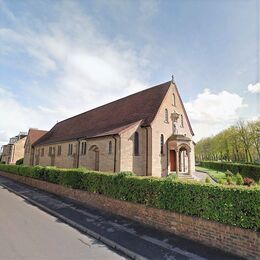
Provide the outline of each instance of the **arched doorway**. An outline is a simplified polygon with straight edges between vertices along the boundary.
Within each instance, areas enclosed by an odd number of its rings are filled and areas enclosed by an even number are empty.
[[[100,155],[100,151],[98,147],[99,146],[93,145],[89,148],[89,162],[88,164],[91,169],[95,169],[93,170],[99,171],[100,165],[99,166],[100,162],[100,158],[99,160]]]
[[[179,151],[179,172],[182,173],[187,173],[188,171],[188,153],[185,147],[181,147]]]
[[[180,173],[191,173],[190,170],[190,148],[187,144],[183,143],[184,144],[179,145],[178,150],[178,169]]]

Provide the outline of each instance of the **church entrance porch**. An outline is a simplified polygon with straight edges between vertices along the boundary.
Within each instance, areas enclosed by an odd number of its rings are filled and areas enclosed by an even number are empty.
[[[187,174],[191,175],[191,150],[190,146],[192,141],[191,139],[185,136],[181,135],[173,135],[167,140],[168,144],[168,173],[170,172],[174,172],[177,174]]]

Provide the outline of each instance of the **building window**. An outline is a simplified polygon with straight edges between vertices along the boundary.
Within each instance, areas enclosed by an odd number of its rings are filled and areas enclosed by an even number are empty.
[[[161,134],[160,141],[160,154],[163,155],[164,153],[164,138],[163,134]]]
[[[181,126],[183,129],[184,126],[183,115],[181,115]]]
[[[112,143],[113,142],[109,141],[109,145],[108,149],[109,147],[108,152],[110,154],[112,154]]]
[[[49,151],[48,155],[51,156],[52,154],[52,147],[49,147]]]
[[[61,145],[59,145],[58,148],[57,155],[60,156],[61,154]]]
[[[135,132],[134,137],[134,155],[139,155],[139,136],[138,132]]]
[[[165,109],[165,122],[168,123],[169,122],[168,119],[168,109]]]
[[[44,155],[44,148],[41,148],[41,157],[45,156]]]
[[[85,155],[86,153],[86,149],[87,145],[86,147],[86,142],[82,142],[81,145],[81,155]]]
[[[176,106],[176,100],[174,92],[172,97],[173,99],[173,106]]]
[[[73,151],[73,144],[69,144],[68,151],[68,155],[72,155]]]

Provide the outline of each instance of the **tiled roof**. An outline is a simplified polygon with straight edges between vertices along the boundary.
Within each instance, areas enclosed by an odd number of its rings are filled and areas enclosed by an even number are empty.
[[[29,139],[31,144],[33,144],[34,143],[45,134],[49,131],[35,129],[31,128],[30,130],[29,128],[28,137],[27,135],[28,141]]]
[[[142,126],[147,126],[151,124],[170,86],[171,81],[164,83],[142,91],[91,110],[59,122],[45,135],[36,142],[35,145],[52,143],[80,138],[90,138],[109,135],[116,134],[133,124],[139,121],[141,121]]]

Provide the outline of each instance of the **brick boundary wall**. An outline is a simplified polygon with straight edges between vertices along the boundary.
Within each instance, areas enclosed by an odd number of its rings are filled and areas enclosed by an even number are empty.
[[[84,191],[70,188],[64,186],[26,177],[0,171],[0,175],[42,190],[72,199],[99,209],[115,214],[155,227],[159,229],[168,231],[180,236],[197,241],[208,246],[214,247],[249,259],[260,259],[260,233],[252,230],[244,229],[207,220],[202,218],[194,217],[158,209],[145,206],[145,205],[113,199],[105,196]]]

